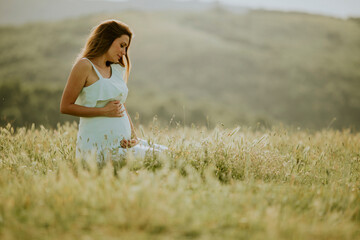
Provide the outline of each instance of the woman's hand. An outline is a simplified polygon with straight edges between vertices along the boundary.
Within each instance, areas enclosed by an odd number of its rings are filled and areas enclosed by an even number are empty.
[[[139,140],[135,138],[135,139],[128,140],[124,139],[122,140],[120,144],[122,148],[129,148],[133,147],[139,143]]]
[[[102,108],[103,112],[103,115],[107,117],[123,117],[124,115],[125,108],[122,109],[122,105],[119,100],[114,100],[116,101],[109,101],[106,105],[106,106]]]

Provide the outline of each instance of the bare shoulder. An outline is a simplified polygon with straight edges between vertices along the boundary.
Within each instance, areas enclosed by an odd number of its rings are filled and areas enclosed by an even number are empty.
[[[83,59],[79,59],[73,66],[73,71],[85,73],[90,71],[92,67],[90,62],[88,60],[81,58]]]
[[[89,76],[92,67],[90,62],[88,60],[84,59],[78,59],[80,60],[76,61],[71,70],[71,72],[68,79],[68,83],[67,84],[73,89],[80,91],[82,87],[84,87]]]

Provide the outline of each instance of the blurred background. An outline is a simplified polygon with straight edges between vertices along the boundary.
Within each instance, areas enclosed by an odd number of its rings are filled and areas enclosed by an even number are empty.
[[[84,45],[92,27],[106,19],[113,18],[126,22],[135,33],[130,52],[132,70],[129,81],[128,110],[135,124],[149,124],[156,118],[163,126],[191,125],[213,127],[220,123],[229,128],[239,125],[269,127],[278,124],[304,129],[317,130],[331,127],[337,129],[350,128],[357,132],[360,128],[360,2],[356,0],[333,1],[329,0],[273,0],[204,1],[138,0],[121,1],[89,0],[0,0],[0,125],[5,126],[9,121],[14,126],[29,126],[33,123],[51,128],[66,121],[79,121],[78,117],[60,114],[59,106],[63,90],[75,59]]]

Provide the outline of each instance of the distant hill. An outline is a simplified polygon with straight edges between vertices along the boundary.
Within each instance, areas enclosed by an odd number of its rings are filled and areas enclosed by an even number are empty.
[[[176,120],[187,123],[210,124],[221,122],[228,126],[236,124],[252,124],[257,122],[267,125],[272,123],[283,122],[290,125],[318,129],[327,127],[331,122],[331,127],[340,128],[352,126],[358,128],[360,124],[360,26],[358,19],[344,20],[328,17],[296,13],[286,13],[270,11],[252,11],[245,14],[235,14],[220,8],[199,12],[156,11],[158,12],[126,11],[110,14],[91,15],[55,22],[26,24],[21,26],[0,28],[0,83],[20,81],[25,88],[48,87],[61,92],[65,84],[74,59],[82,47],[91,28],[101,20],[109,18],[117,18],[129,24],[135,30],[135,37],[131,49],[133,68],[129,85],[130,92],[127,104],[132,113],[139,112],[141,121],[149,121],[156,113],[161,121],[169,122],[173,113]]]

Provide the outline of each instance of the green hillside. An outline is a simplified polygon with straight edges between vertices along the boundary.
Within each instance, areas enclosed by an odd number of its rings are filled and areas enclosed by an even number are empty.
[[[194,13],[180,12],[143,12],[135,11],[121,12],[111,15],[89,15],[84,17],[51,23],[40,23],[28,24],[18,27],[0,27],[0,83],[7,86],[0,86],[0,94],[7,94],[0,104],[1,124],[5,123],[4,118],[11,120],[17,119],[13,125],[23,125],[30,122],[22,109],[26,109],[29,116],[33,115],[32,122],[55,126],[57,121],[77,119],[69,116],[60,116],[59,109],[60,98],[73,62],[82,47],[92,27],[104,19],[115,18],[126,22],[133,28],[135,35],[130,52],[133,65],[127,104],[132,115],[138,112],[140,116],[139,122],[148,123],[156,113],[160,121],[169,123],[171,118],[175,113],[174,121],[212,126],[217,123],[221,122],[228,126],[239,124],[251,125],[258,122],[267,125],[280,122],[291,125],[315,129],[326,128],[330,124],[336,128],[353,127],[358,129],[360,125],[360,25],[358,19],[344,20],[328,17],[304,14],[263,11],[253,11],[245,15],[233,14],[217,8],[211,11]],[[45,93],[37,95],[31,92],[35,89]],[[21,82],[19,89],[11,83]],[[36,107],[36,111],[28,111]]]

